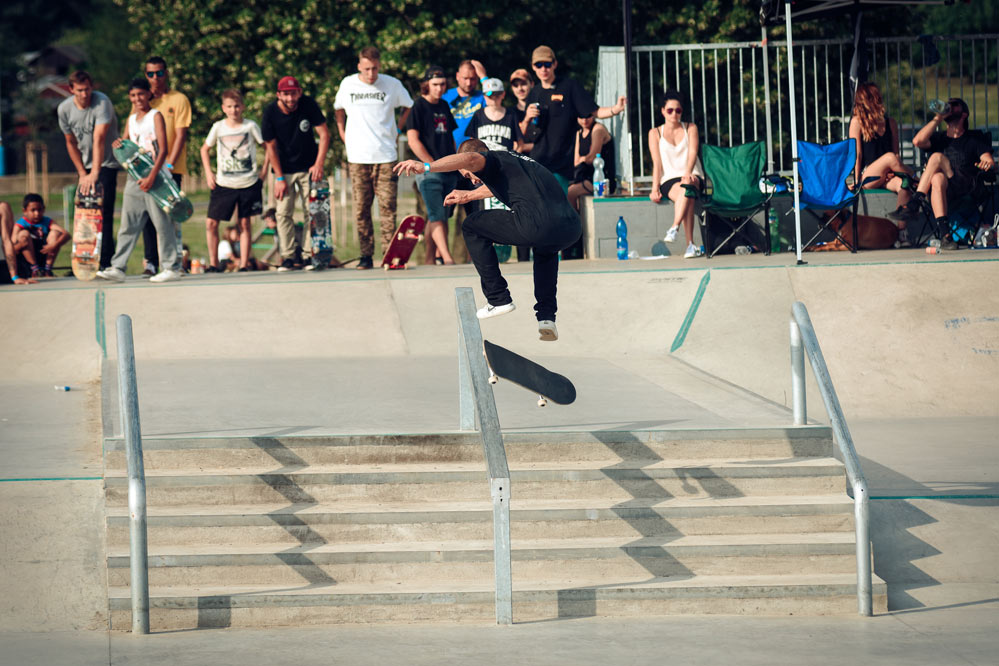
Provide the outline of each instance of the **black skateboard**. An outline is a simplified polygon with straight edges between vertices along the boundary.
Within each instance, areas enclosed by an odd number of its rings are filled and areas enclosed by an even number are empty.
[[[573,403],[576,397],[575,387],[568,378],[553,372],[526,358],[484,339],[484,352],[490,372],[490,384],[497,383],[499,376],[539,395],[538,406],[544,407],[549,399],[559,404],[567,405]]]

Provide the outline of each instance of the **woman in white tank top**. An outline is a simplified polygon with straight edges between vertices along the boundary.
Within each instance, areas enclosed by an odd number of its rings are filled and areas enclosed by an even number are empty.
[[[693,232],[694,200],[685,196],[683,185],[691,185],[702,190],[704,176],[698,155],[699,149],[699,134],[695,124],[680,122],[683,109],[680,93],[674,91],[665,91],[659,104],[664,120],[664,125],[649,130],[648,141],[653,163],[653,187],[649,198],[657,204],[665,197],[674,202],[674,223],[667,233],[665,240],[670,243],[675,240],[679,226],[683,222],[687,245],[684,258],[700,256],[701,252],[693,243]]]

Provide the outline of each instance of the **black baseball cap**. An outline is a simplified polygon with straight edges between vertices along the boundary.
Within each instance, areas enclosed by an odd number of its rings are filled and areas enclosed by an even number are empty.
[[[435,65],[429,65],[426,70],[423,77],[422,81],[428,81],[435,78],[447,78],[445,71],[441,66]]]

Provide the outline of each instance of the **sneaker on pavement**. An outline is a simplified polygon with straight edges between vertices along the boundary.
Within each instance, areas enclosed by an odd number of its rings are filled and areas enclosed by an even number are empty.
[[[362,255],[357,266],[357,270],[367,270],[373,268],[373,261],[372,256]]]
[[[671,242],[675,241],[678,231],[678,226],[672,226],[667,232],[665,236],[665,242]]]
[[[540,340],[545,341],[556,341],[558,338],[558,332],[554,321],[548,320],[539,320],[538,324],[539,328]]]
[[[911,242],[908,235],[907,228],[901,228],[898,232],[898,241],[897,246],[899,247],[906,248],[911,247]]]
[[[125,281],[125,273],[115,267],[111,266],[103,270],[97,272],[97,277],[110,281],[121,282]]]
[[[949,233],[941,240],[940,249],[949,251],[953,251],[959,249],[957,244],[951,237]]]
[[[288,258],[283,260],[281,264],[276,271],[281,272],[286,272],[290,271],[295,270],[294,263],[292,259]]]
[[[511,312],[516,309],[515,303],[511,302],[506,304],[495,306],[488,304],[478,310],[476,314],[478,319],[484,319],[505,314]]]
[[[151,277],[156,274],[156,270],[155,266],[147,265],[144,269],[142,275],[145,279]]]
[[[150,278],[150,283],[159,283],[171,281],[176,281],[181,279],[183,274],[177,271],[166,269]]]
[[[698,257],[702,255],[700,248],[696,246],[692,243],[690,243],[687,248],[684,254],[684,258],[694,258]]]
[[[892,220],[910,222],[915,218],[918,210],[918,204],[914,199],[908,203],[887,214],[887,217]]]

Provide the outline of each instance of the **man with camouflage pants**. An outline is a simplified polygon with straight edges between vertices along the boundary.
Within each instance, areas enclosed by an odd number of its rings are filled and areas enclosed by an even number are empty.
[[[414,101],[401,83],[393,77],[379,73],[380,54],[377,48],[369,45],[359,52],[358,73],[347,77],[341,82],[334,103],[337,126],[346,149],[353,196],[356,228],[359,235],[361,258],[357,269],[371,269],[373,265],[374,244],[371,211],[373,199],[377,197],[379,202],[380,228],[383,250],[389,243],[395,230],[398,179],[391,169],[397,160],[396,138],[400,128],[405,124]],[[398,106],[405,109],[396,123],[395,110]]]

